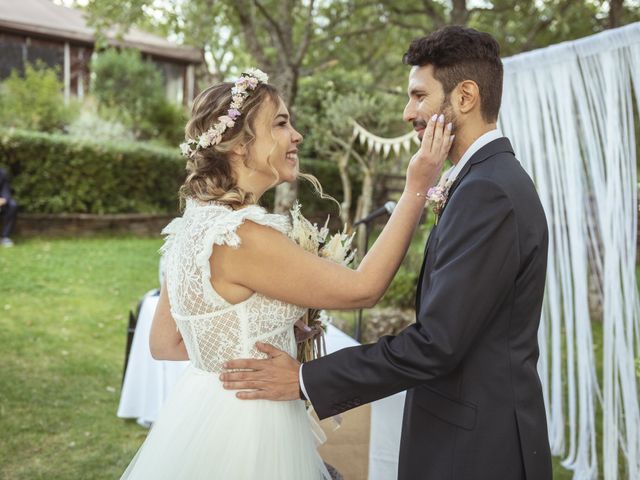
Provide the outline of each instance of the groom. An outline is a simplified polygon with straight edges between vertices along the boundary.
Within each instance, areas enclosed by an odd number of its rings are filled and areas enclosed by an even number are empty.
[[[510,142],[495,128],[501,101],[503,70],[497,42],[488,34],[452,25],[412,42],[403,62],[412,66],[408,84],[409,99],[403,115],[421,138],[429,118],[440,111],[455,124],[456,139],[449,155],[455,166],[447,175],[448,195],[427,243],[416,295],[416,322],[396,336],[384,336],[376,343],[342,350],[299,367],[294,359],[267,344],[258,347],[272,357],[267,360],[234,360],[225,367],[254,370],[222,374],[226,389],[260,388],[238,394],[243,399],[292,400],[304,392],[321,419],[407,389],[404,414],[398,478],[405,480],[549,480],[552,474],[542,390],[536,367],[539,354],[537,337],[546,273],[548,234],[545,216],[533,183],[516,159]]]

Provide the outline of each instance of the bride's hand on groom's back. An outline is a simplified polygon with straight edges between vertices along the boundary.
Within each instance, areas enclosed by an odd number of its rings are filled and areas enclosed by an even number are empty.
[[[424,193],[437,182],[440,173],[449,153],[455,135],[452,135],[452,123],[445,123],[444,115],[439,115],[435,114],[428,122],[424,132],[420,147],[410,160],[407,170],[406,185],[408,190],[415,193]]]

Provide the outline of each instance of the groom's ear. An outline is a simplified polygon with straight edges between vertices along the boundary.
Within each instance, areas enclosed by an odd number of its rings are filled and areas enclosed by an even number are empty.
[[[468,113],[475,109],[480,107],[480,102],[481,102],[478,85],[473,80],[465,80],[460,82],[456,88],[456,94],[459,112],[464,114]]]

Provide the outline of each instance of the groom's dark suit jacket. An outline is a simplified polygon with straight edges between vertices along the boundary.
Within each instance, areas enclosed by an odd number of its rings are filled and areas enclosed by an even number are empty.
[[[407,389],[399,463],[399,478],[403,480],[547,480],[552,478],[545,412],[540,381],[536,368],[539,352],[537,338],[547,265],[548,231],[544,212],[532,181],[516,159],[509,139],[499,138],[484,146],[472,156],[450,189],[449,198],[439,221],[430,234],[417,290],[416,307],[417,322],[395,336],[382,337],[377,343],[346,349],[304,365],[302,372],[305,388],[319,417],[324,418]]]

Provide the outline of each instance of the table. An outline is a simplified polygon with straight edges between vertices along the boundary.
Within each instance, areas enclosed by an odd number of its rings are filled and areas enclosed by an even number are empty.
[[[397,478],[397,474],[403,412],[406,393],[401,392],[386,398],[371,403],[368,480],[392,480]],[[360,345],[357,341],[329,323],[326,334],[327,355],[340,349]]]
[[[133,338],[118,409],[117,416],[121,418],[135,418],[139,424],[148,428],[155,420],[164,401],[167,397],[171,389],[182,374],[189,363],[188,361],[160,361],[152,358],[149,347],[149,337],[153,317],[159,297],[156,290],[152,290],[143,297]]]

